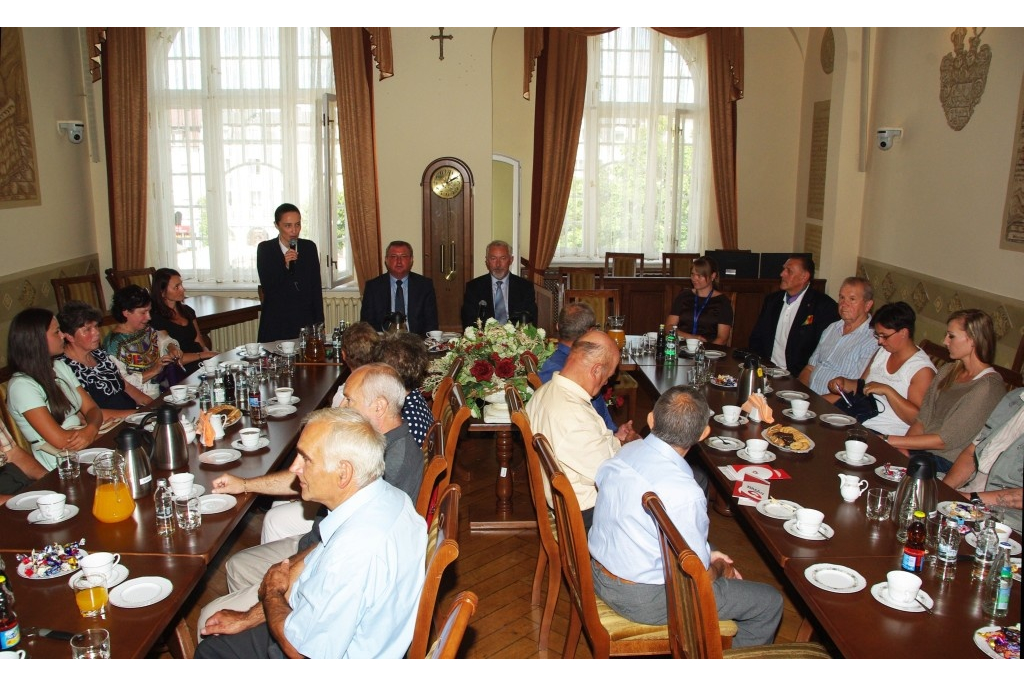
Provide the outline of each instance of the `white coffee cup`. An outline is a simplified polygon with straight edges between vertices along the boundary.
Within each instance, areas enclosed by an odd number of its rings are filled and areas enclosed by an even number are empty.
[[[114,566],[119,563],[121,557],[120,554],[114,554],[107,552],[93,552],[80,559],[79,564],[83,571],[87,575],[103,575],[109,582],[112,577]]]
[[[822,523],[824,519],[824,513],[817,510],[806,508],[801,508],[795,513],[796,527],[802,534],[811,535],[819,532]]]
[[[66,495],[58,493],[40,496],[36,501],[36,505],[43,519],[53,521],[60,519],[65,514],[66,500]]]
[[[696,338],[688,338],[685,342],[687,350],[691,354],[696,352],[701,341]]]
[[[280,387],[275,390],[276,399],[280,405],[290,405],[293,394],[293,388],[289,387]]]
[[[427,332],[427,337],[432,340],[439,341],[442,339],[442,330],[432,330]]]
[[[1001,523],[996,523],[995,526],[996,533],[1000,543],[1009,541],[1011,531],[1011,527]]]
[[[11,650],[0,652],[0,659],[26,659],[26,654],[25,650]]]
[[[183,497],[188,495],[192,492],[195,476],[190,473],[176,473],[169,477],[168,482],[175,497]]]
[[[174,385],[170,388],[172,397],[175,401],[182,402],[186,400],[188,395],[188,385]]]
[[[260,437],[260,429],[256,428],[246,428],[239,431],[240,439],[243,445],[248,448],[253,448],[258,444]]]
[[[866,460],[866,452],[868,445],[864,442],[856,440],[848,440],[843,444],[845,445],[847,460],[853,462],[860,462]]]
[[[724,405],[722,408],[722,413],[726,423],[732,424],[736,424],[740,418],[741,407],[734,405]]]
[[[895,570],[887,573],[887,595],[894,604],[905,606],[914,605],[923,580],[916,574],[901,570]]]
[[[760,439],[748,439],[746,442],[746,452],[747,456],[750,461],[764,461],[767,457],[766,452],[769,444],[766,440]]]
[[[795,399],[791,401],[791,409],[792,413],[795,418],[804,418],[807,414],[810,403],[806,400]]]
[[[250,356],[257,356],[260,352],[260,345],[257,341],[253,343],[245,343],[244,347],[247,355]]]
[[[281,351],[287,354],[293,354],[295,350],[296,343],[293,341],[282,341],[280,344]]]
[[[213,374],[216,372],[218,364],[214,359],[207,359],[202,362],[204,368],[208,374]]]

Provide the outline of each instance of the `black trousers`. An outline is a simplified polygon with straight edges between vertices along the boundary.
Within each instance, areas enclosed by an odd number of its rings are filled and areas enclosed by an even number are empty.
[[[266,623],[233,635],[221,635],[206,637],[197,647],[194,658],[199,659],[244,659],[285,658],[282,650],[270,634]]]

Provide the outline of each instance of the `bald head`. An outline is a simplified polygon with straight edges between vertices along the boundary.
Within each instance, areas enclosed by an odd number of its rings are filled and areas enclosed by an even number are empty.
[[[576,340],[571,350],[561,374],[564,377],[575,382],[588,392],[591,397],[595,396],[617,369],[620,353],[616,344],[605,332],[593,330],[586,333]]]

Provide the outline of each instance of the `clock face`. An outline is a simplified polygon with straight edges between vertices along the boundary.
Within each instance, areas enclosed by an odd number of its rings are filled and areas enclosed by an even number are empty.
[[[442,198],[449,199],[456,197],[463,190],[463,179],[461,173],[453,167],[449,166],[444,166],[437,169],[431,177],[431,188],[433,193]]]

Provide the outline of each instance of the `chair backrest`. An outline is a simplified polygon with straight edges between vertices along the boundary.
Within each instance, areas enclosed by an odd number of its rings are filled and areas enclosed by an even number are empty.
[[[448,463],[444,455],[444,435],[440,421],[435,421],[428,430],[422,446],[424,457],[424,474],[415,504],[416,510],[429,524],[432,520],[430,509],[430,505],[435,489],[442,491],[450,479],[448,472]]]
[[[535,390],[542,385],[542,381],[538,373],[537,358],[530,352],[524,352],[519,359],[526,372],[527,381],[531,387]]]
[[[426,556],[426,574],[417,612],[412,642],[407,654],[407,658],[418,659],[424,658],[428,644],[439,585],[445,569],[458,557],[459,505],[461,490],[457,484],[451,484],[446,488],[439,502],[436,515],[429,529]]]
[[[699,253],[684,253],[662,252],[662,273],[664,276],[679,277],[689,277],[693,260],[699,257]]]
[[[585,290],[589,289],[600,288],[602,283],[605,270],[601,267],[561,267],[559,270],[559,278],[567,290],[581,289]]]
[[[15,422],[8,409],[7,403],[8,391],[8,379],[6,377],[0,384],[0,419],[7,428],[15,443],[31,454],[32,452],[30,443],[25,437]]]
[[[1013,370],[1020,374],[1024,374],[1024,334],[1022,334],[1018,346],[1011,368]]]
[[[928,356],[937,369],[952,361],[948,351],[944,346],[932,342],[926,339],[922,339],[918,345]]]
[[[605,252],[605,275],[616,277],[639,277],[643,275],[644,267],[644,253]]]
[[[442,425],[444,451],[443,453],[448,463],[448,469],[446,478],[450,479],[455,460],[455,455],[462,428],[472,415],[471,411],[466,402],[460,384],[453,383],[448,401],[442,409],[440,421]]]
[[[444,407],[448,402],[453,382],[453,378],[449,375],[445,375],[441,380],[433,391],[431,401],[431,410],[435,420],[440,420],[441,414]]]
[[[566,290],[564,300],[566,304],[577,302],[585,302],[590,305],[594,312],[597,325],[602,327],[605,325],[607,316],[619,314],[619,291],[615,289],[592,289],[590,290]]]
[[[53,288],[58,309],[62,308],[66,302],[73,300],[83,301],[105,313],[107,309],[100,279],[99,274],[85,274],[87,275],[51,279],[51,284]]]
[[[999,374],[1002,378],[1006,386],[1008,392],[1013,389],[1024,386],[1024,381],[1020,372],[993,364],[993,367]]]
[[[534,441],[535,437],[521,397],[515,387],[506,385],[506,397],[512,422],[521,433],[523,439],[530,493],[537,517],[538,531],[542,546],[546,549],[555,549],[557,542],[552,534],[549,522],[549,509],[547,505],[544,470],[541,464]],[[544,443],[549,445],[545,437]]]
[[[737,303],[737,293],[733,291],[723,293],[728,299],[734,315],[734,323],[730,330],[728,338],[724,344],[730,347],[732,346],[733,332],[735,329],[735,315]]]
[[[145,267],[147,268],[135,269],[115,270],[112,268],[105,269],[105,275],[108,282],[115,291],[126,286],[131,284],[138,285],[149,291],[152,287],[152,283],[155,272],[155,267]]]
[[[574,610],[581,619],[582,627],[590,640],[592,652],[596,654],[608,654],[610,649],[610,638],[598,615],[587,539],[579,503],[571,485],[561,468],[546,437],[536,432],[532,441],[545,474],[550,484],[563,577],[569,590],[569,598]]]
[[[555,324],[555,296],[553,292],[545,286],[534,283],[535,298],[537,303],[537,319],[534,323],[537,327],[546,329],[545,330],[553,333]]]
[[[717,608],[709,576],[700,557],[689,548],[684,539],[672,522],[659,497],[654,492],[647,492],[642,499],[642,504],[655,521],[658,532],[663,563],[668,609],[669,642],[675,658],[723,658],[723,653]]]
[[[453,601],[438,633],[438,637],[426,655],[426,659],[455,659],[469,622],[476,610],[478,599],[474,593],[469,591],[463,591]]]

